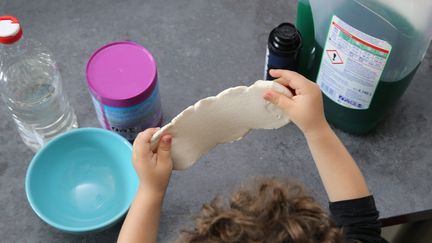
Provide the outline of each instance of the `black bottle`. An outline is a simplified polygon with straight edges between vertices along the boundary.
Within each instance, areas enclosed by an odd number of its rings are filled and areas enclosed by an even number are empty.
[[[274,78],[269,75],[269,69],[286,69],[294,71],[297,71],[298,65],[298,61],[299,53],[302,41],[300,32],[296,29],[294,25],[290,23],[282,23],[271,31],[268,40],[265,68],[264,79],[267,80],[273,80]]]

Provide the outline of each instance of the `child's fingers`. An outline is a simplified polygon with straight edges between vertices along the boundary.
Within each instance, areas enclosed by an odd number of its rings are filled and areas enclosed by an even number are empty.
[[[270,74],[274,77],[279,79],[273,80],[285,86],[289,86],[291,88],[296,90],[301,88],[305,86],[305,78],[299,74],[295,72],[287,70],[276,69],[272,69],[271,71],[270,69]]]
[[[281,69],[271,69],[269,72],[272,77],[277,78],[283,77],[287,79],[293,79],[297,77],[298,75],[299,74],[293,71]]]
[[[133,149],[134,153],[138,158],[142,158],[142,157],[151,155],[150,144],[150,140],[154,133],[155,133],[160,129],[156,128],[150,128],[138,134],[133,144]]]
[[[284,110],[288,110],[291,105],[292,105],[293,101],[293,100],[284,94],[278,92],[273,90],[268,90],[264,95],[264,99],[279,107]]]
[[[157,151],[158,159],[158,163],[162,163],[165,165],[169,165],[163,163],[172,163],[171,160],[171,149],[172,139],[171,135],[163,135],[160,140],[159,143],[159,145]]]

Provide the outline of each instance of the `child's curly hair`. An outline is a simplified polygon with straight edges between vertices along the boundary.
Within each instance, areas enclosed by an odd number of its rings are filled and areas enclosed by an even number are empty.
[[[307,195],[298,183],[289,183],[274,179],[257,178],[250,188],[241,187],[239,191],[232,194],[228,205],[218,197],[211,202],[203,205],[200,214],[197,218],[194,230],[182,232],[179,241],[193,243],[204,242],[208,243],[219,242],[269,242],[273,243],[282,242],[290,242],[303,243],[316,242],[325,243],[342,242],[342,231],[336,227],[328,215],[311,196]]]

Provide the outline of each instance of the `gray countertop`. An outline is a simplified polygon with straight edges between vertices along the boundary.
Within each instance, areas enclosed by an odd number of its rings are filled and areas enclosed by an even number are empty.
[[[20,17],[26,35],[41,41],[54,53],[62,75],[64,88],[76,112],[81,127],[99,127],[86,85],[84,72],[86,62],[94,50],[109,42],[128,39],[141,43],[153,53],[159,65],[159,81],[166,123],[185,108],[199,99],[216,94],[228,87],[240,85],[249,85],[262,77],[266,42],[269,30],[281,22],[295,20],[296,1],[265,1],[257,0],[249,1],[219,0],[215,1],[183,0],[162,1],[158,0],[143,1],[135,0],[123,1],[105,0],[101,1],[1,0],[0,5],[0,14],[11,14]],[[382,218],[432,209],[432,197],[430,190],[432,159],[432,108],[430,99],[432,87],[432,52],[430,48],[411,85],[392,112],[376,131],[367,136],[354,136],[335,129],[360,166],[374,195]],[[186,171],[173,173],[163,208],[159,237],[161,243],[175,239],[180,229],[190,224],[192,216],[197,213],[203,203],[208,201],[218,194],[225,194],[247,178],[257,175],[294,177],[303,182],[324,206],[327,201],[324,190],[302,134],[292,123],[281,129],[269,131],[265,130],[253,131],[242,140],[232,144],[219,146],[201,159],[198,163]],[[71,235],[59,232],[43,222],[33,213],[26,199],[24,188],[25,173],[33,154],[22,142],[3,102],[0,102],[0,242],[115,242],[121,224],[103,232],[87,235]]]

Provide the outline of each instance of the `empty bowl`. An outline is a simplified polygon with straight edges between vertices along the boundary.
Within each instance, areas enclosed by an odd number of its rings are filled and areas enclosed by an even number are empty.
[[[131,162],[132,148],[129,142],[118,134],[100,128],[81,128],[69,131],[55,138],[38,151],[31,161],[27,171],[25,184],[27,197],[30,204],[35,213],[44,221],[50,225],[62,231],[73,233],[84,233],[102,230],[111,226],[124,216],[129,208],[138,187],[138,178]]]

